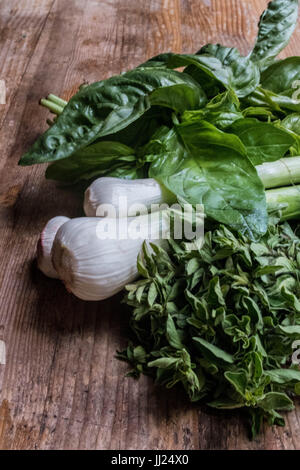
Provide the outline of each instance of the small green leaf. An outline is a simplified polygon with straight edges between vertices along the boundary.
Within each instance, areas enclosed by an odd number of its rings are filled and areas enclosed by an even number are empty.
[[[228,371],[224,373],[224,375],[226,379],[230,382],[238,393],[244,398],[245,396],[247,384],[247,376],[245,371],[232,372]]]
[[[265,275],[274,274],[282,269],[282,266],[266,266],[258,268],[254,271],[254,276],[256,277],[260,277]]]
[[[133,349],[133,354],[134,358],[137,362],[141,362],[142,363],[146,362],[147,354],[145,350],[142,346],[138,346]]]
[[[148,271],[143,261],[143,259],[141,253],[138,256],[137,261],[137,265],[138,271],[140,275],[146,278],[148,277]]]
[[[234,363],[234,359],[232,355],[228,353],[214,345],[208,342],[202,338],[193,337],[192,339],[203,353],[204,354],[226,363],[230,363],[230,364]]]
[[[182,349],[183,347],[182,343],[174,322],[170,314],[169,314],[167,319],[166,330],[166,336],[168,341],[170,345],[176,349]]]
[[[218,276],[214,276],[216,277],[212,278],[209,284],[208,289],[208,300],[211,305],[214,306],[218,307],[219,305],[224,306],[225,302],[220,285],[219,278]]]
[[[156,367],[162,369],[167,369],[172,368],[176,366],[178,362],[178,358],[163,357],[149,362],[148,363],[148,367]]]
[[[274,369],[272,370],[266,370],[265,373],[267,375],[271,378],[271,381],[275,383],[282,384],[293,382],[300,382],[300,372],[299,370],[291,369]]]
[[[140,285],[142,286],[139,286],[136,292],[136,298],[139,303],[141,302],[142,298],[142,296],[144,292],[146,286],[144,285]]]
[[[199,269],[200,263],[199,259],[197,258],[193,258],[189,260],[186,267],[186,271],[188,275],[190,275],[194,273]]]
[[[286,335],[291,336],[297,335],[298,337],[300,334],[300,325],[290,325],[286,326],[278,325],[278,330]]]
[[[158,293],[156,286],[154,282],[153,281],[150,285],[148,292],[148,296],[147,298],[149,306],[152,307],[157,297]]]
[[[287,410],[289,411],[294,409],[294,405],[292,401],[286,394],[278,392],[269,392],[261,399],[257,402],[258,406],[264,409],[265,410],[269,411],[273,409],[276,410]]]

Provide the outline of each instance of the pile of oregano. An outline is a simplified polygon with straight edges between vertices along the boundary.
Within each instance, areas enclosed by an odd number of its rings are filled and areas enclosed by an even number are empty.
[[[201,401],[215,408],[247,408],[252,418],[252,436],[257,435],[264,417],[271,424],[284,425],[284,420],[278,411],[293,410],[293,396],[300,394],[300,373],[298,364],[292,364],[293,344],[300,334],[300,240],[287,223],[272,224],[258,243],[221,225],[206,233],[203,248],[190,251],[188,243],[171,240],[168,252],[154,245],[152,254],[144,245],[143,253],[137,262],[141,279],[127,288],[126,302],[132,309],[130,324],[134,339],[118,357],[128,361],[132,367],[131,375],[138,377],[141,373],[153,376],[160,385],[169,388],[180,382],[192,402]]]

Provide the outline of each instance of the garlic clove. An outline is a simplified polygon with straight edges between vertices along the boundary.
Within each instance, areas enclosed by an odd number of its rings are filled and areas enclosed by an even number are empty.
[[[51,251],[54,239],[59,228],[65,223],[70,220],[68,217],[62,216],[58,216],[49,220],[42,231],[39,239],[37,245],[37,264],[39,269],[47,276],[53,278],[58,278],[57,273],[53,266],[51,259]]]
[[[136,218],[124,219],[115,219],[88,217],[72,219],[61,227],[56,234],[52,250],[52,262],[60,278],[64,283],[67,289],[81,299],[96,301],[110,297],[123,289],[125,285],[131,282],[138,276],[137,263],[137,257],[141,249],[144,238],[132,239],[128,235],[123,239],[99,238],[99,233],[105,228],[103,224],[117,223],[121,224],[122,233],[125,233],[125,226],[128,220],[141,224],[146,223],[144,215]],[[168,225],[160,221],[153,227],[151,225],[151,241],[161,245],[165,240],[158,239],[160,231],[167,233]]]
[[[112,177],[102,177],[97,179],[89,186],[85,192],[83,208],[86,216],[92,217],[106,215],[99,212],[100,206],[107,205],[111,205],[115,210],[115,214],[109,214],[109,216],[124,217],[131,215],[128,211],[132,208],[136,216],[137,205],[145,205],[145,212],[150,210],[152,204],[158,204],[175,202],[175,197],[165,188],[152,178],[144,179],[128,180]]]

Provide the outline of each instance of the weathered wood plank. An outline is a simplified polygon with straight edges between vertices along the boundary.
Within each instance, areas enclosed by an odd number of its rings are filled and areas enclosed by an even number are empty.
[[[7,99],[8,104],[13,101],[29,62],[39,39],[54,0],[44,0],[41,2],[37,0],[26,0],[19,2],[15,0],[7,2],[3,2],[1,6],[0,27],[0,61],[1,67],[0,74],[0,78],[5,79]],[[1,126],[9,106],[0,106],[0,126]]]
[[[213,449],[272,449],[294,449],[300,446],[299,416],[294,412],[288,415],[286,429],[265,429],[264,434],[254,442],[249,442],[243,417],[234,413],[218,413],[189,404],[179,390],[168,392],[159,390],[145,377],[137,381],[123,377],[128,367],[114,358],[115,351],[125,345],[126,316],[120,305],[120,297],[100,303],[81,302],[70,296],[58,282],[44,277],[32,266],[38,233],[47,219],[58,214],[81,215],[80,202],[75,195],[59,189],[43,177],[44,166],[20,169],[16,165],[19,157],[45,127],[47,112],[37,106],[39,98],[51,91],[68,99],[83,81],[96,81],[129,68],[162,51],[194,51],[207,42],[218,42],[238,46],[245,54],[250,48],[256,33],[256,23],[267,2],[262,0],[153,0],[145,2],[130,0],[88,0],[84,3],[80,0],[20,0],[1,3],[0,78],[5,78],[8,85],[7,105],[0,109],[0,339],[5,341],[7,349],[6,365],[0,365],[0,448],[5,449]],[[299,27],[285,53],[297,54],[300,31]]]

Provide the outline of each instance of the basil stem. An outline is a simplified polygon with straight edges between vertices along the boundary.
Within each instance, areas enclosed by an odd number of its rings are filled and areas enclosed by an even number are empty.
[[[53,113],[57,115],[58,115],[62,114],[63,110],[63,107],[54,102],[47,99],[41,99],[40,102],[40,104],[48,109]]]

